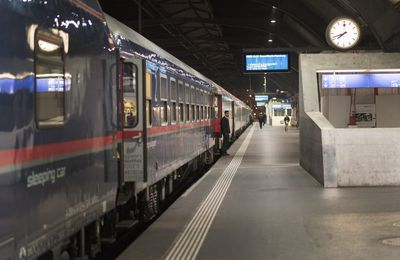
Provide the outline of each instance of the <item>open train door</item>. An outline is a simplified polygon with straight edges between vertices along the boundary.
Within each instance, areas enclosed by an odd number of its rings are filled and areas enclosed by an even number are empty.
[[[221,147],[221,143],[222,137],[221,139],[222,134],[221,129],[222,109],[222,96],[218,94],[213,95],[212,104],[212,123],[213,135],[215,138],[215,148],[219,151]]]
[[[135,183],[135,187],[142,186],[144,181],[144,155],[145,139],[143,135],[144,119],[141,112],[143,107],[143,62],[141,59],[133,57],[125,57],[120,61],[120,66],[121,96],[120,94],[121,109],[122,145],[122,151],[120,161],[121,181],[126,183],[133,182]]]

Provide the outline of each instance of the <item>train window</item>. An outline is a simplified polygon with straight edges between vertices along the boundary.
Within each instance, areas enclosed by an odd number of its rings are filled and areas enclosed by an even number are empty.
[[[177,98],[177,93],[176,80],[172,78],[170,80],[170,91],[171,95],[170,93],[171,100],[176,100]]]
[[[152,79],[151,75],[152,76],[151,72],[147,71],[146,74],[146,97],[147,99],[151,99],[152,97]]]
[[[196,119],[197,121],[200,120],[200,108],[198,104],[196,107]]]
[[[160,78],[160,98],[165,100],[168,99],[168,90],[167,79],[166,75],[162,74],[160,76],[161,80]]]
[[[202,105],[200,108],[200,115],[201,113],[200,118],[202,120],[204,120],[204,109]]]
[[[195,86],[191,86],[191,100],[193,104],[197,103],[196,92],[198,91],[193,87]]]
[[[179,120],[180,122],[184,122],[184,108],[182,103],[180,103],[179,106]]]
[[[178,121],[177,120],[177,115],[176,102],[172,102],[171,111],[171,120],[174,122]]]
[[[190,103],[194,101],[190,99],[191,97],[191,90],[188,84],[185,84],[186,88],[185,86],[185,95],[186,103]]]
[[[168,122],[168,108],[167,101],[163,101],[162,103],[161,110],[161,123],[165,123],[164,124]]]
[[[189,122],[190,122],[190,105],[188,104],[186,104],[186,108],[185,112],[186,116],[186,121]]]
[[[146,100],[146,123],[147,127],[151,127],[152,123],[151,102],[151,100]]]
[[[184,95],[185,91],[184,90],[184,86],[182,81],[179,81],[178,84],[178,93],[179,101],[183,101],[182,102],[184,101]]]
[[[192,113],[192,121],[195,121],[196,119],[196,112],[195,105],[192,105],[191,107],[192,111],[191,109]]]
[[[138,69],[133,63],[127,62],[123,64],[123,69],[122,67],[123,75],[123,87],[124,91],[123,98],[124,125],[125,128],[130,128],[134,127],[137,123],[137,90],[136,92],[137,86],[137,73]]]
[[[35,108],[36,120],[38,127],[53,127],[65,125],[65,90],[71,86],[65,82],[64,64],[63,53],[64,51],[62,38],[50,32],[38,30],[35,36]]]

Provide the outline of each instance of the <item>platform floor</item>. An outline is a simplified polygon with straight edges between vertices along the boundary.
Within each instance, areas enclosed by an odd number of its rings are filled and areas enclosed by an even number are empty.
[[[233,145],[229,150],[230,156],[222,157],[207,174],[184,194],[117,259],[124,260],[143,259],[308,259],[400,259],[400,187],[325,189],[299,166],[298,131],[292,129],[285,134],[282,127],[268,127],[261,130],[254,123]]]

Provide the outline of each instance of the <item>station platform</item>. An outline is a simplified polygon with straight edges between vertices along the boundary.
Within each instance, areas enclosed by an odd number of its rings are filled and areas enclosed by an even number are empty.
[[[315,259],[400,259],[400,187],[394,187],[325,189],[299,166],[299,146],[298,130],[292,129],[285,133],[283,127],[267,127],[260,129],[255,123],[227,150],[230,155],[223,157],[195,184],[180,197],[171,207],[119,256],[118,260],[146,259]]]

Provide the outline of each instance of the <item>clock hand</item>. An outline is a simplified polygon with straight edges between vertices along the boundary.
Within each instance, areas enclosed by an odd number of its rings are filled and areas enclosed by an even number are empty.
[[[335,38],[338,39],[345,35],[347,32],[346,30],[345,32],[334,36],[331,38]]]

